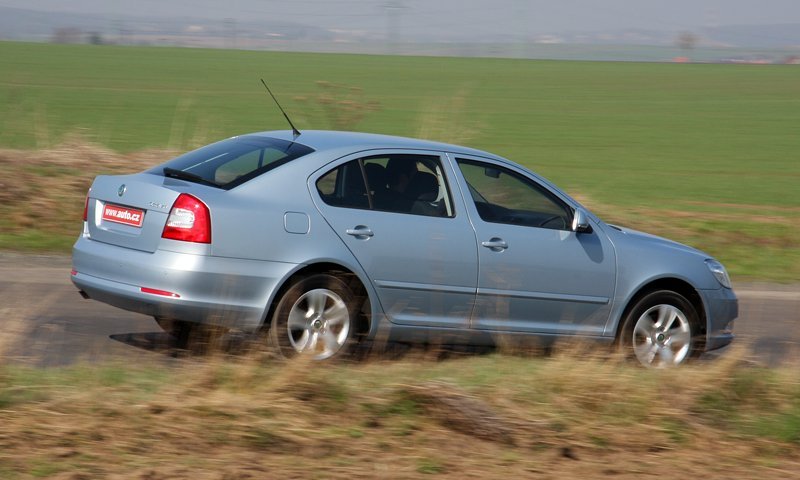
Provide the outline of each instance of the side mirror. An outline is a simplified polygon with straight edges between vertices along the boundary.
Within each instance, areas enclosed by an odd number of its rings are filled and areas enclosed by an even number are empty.
[[[489,167],[485,167],[484,172],[485,176],[496,179],[499,178],[500,174],[501,173],[499,169]]]
[[[592,228],[589,222],[586,212],[582,208],[577,208],[574,213],[571,228],[572,231],[576,233],[592,233]]]

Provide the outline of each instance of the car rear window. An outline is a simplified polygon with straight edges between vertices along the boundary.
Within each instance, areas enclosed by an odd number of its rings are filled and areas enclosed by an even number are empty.
[[[274,138],[251,135],[245,135],[231,138],[205,146],[177,157],[148,171],[150,173],[173,177],[226,189],[230,189],[275,168],[313,152],[311,148],[298,143]]]

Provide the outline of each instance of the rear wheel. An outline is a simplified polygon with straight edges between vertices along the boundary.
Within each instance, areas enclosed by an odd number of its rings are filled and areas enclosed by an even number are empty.
[[[646,295],[638,301],[625,317],[618,345],[626,354],[635,359],[643,366],[657,368],[676,366],[684,363],[699,352],[699,341],[695,338],[699,330],[699,319],[696,309],[685,297],[673,291],[661,290]]]
[[[349,352],[354,342],[356,330],[356,320],[361,307],[359,299],[343,280],[330,274],[316,274],[298,281],[283,294],[277,306],[271,322],[270,339],[283,357],[292,357],[298,354],[310,354],[316,361],[343,355]]]

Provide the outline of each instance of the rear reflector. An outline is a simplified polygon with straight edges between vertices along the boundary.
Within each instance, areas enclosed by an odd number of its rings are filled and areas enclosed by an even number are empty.
[[[79,273],[78,272],[75,268],[71,269],[71,276],[75,276]]]
[[[191,195],[183,193],[179,195],[172,207],[162,234],[162,238],[199,243],[211,243],[211,226],[209,209],[204,203],[197,198]]]
[[[180,298],[179,294],[162,290],[144,287],[140,287],[140,292],[145,293],[175,298]]]

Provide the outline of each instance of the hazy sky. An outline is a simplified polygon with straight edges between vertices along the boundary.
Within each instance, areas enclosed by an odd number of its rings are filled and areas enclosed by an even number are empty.
[[[470,29],[477,34],[525,29],[532,34],[552,32],[587,31],[632,28],[656,29],[673,31],[708,26],[787,23],[800,23],[800,0],[0,0],[0,6],[40,10],[111,15],[172,16],[248,20],[288,21],[330,28],[377,30],[386,28],[390,16],[406,32],[422,29]]]

